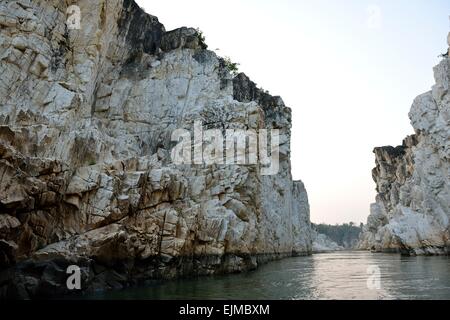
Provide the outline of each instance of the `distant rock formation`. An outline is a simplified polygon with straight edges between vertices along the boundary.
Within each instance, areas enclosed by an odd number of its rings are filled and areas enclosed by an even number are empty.
[[[271,96],[261,90],[243,74],[233,78],[228,71],[224,60],[207,50],[200,33],[189,27],[167,32],[155,16],[147,15],[133,0],[77,0],[80,11],[80,29],[67,27],[68,7],[73,1],[47,0],[18,0],[0,2],[0,190],[0,297],[38,297],[68,293],[66,267],[76,264],[81,268],[82,290],[120,288],[147,280],[244,271],[256,268],[260,263],[288,256],[310,254],[312,247],[307,194],[302,182],[292,182],[290,158],[291,109],[285,106],[281,98]],[[280,168],[278,175],[261,175],[261,165],[174,165],[169,154],[174,145],[170,135],[177,129],[191,130],[196,119],[212,129],[279,129]]]
[[[313,229],[317,231],[319,234],[323,234],[327,236],[331,240],[340,246],[348,250],[357,249],[359,244],[359,238],[361,234],[362,230],[362,224],[359,226],[352,222],[348,223],[338,224],[333,225],[329,224],[311,224]]]
[[[434,69],[436,83],[430,91],[416,98],[409,115],[416,134],[405,139],[402,146],[376,148],[374,151],[377,165],[373,172],[373,178],[376,183],[378,195],[376,201],[371,207],[371,212],[360,241],[359,248],[378,251],[400,252],[411,255],[427,255],[448,254],[450,250],[450,169],[449,165],[450,153],[450,61],[448,57],[442,60]],[[450,47],[450,34],[447,42]]]
[[[339,245],[328,237],[327,235],[321,234],[314,230],[312,232],[313,241],[312,248],[313,253],[325,253],[337,251],[345,250],[345,248]]]

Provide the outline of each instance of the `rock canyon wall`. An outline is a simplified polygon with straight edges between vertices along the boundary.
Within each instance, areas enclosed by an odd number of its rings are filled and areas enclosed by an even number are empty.
[[[373,171],[373,178],[376,183],[378,194],[375,202],[371,207],[371,212],[366,225],[359,245],[361,249],[370,249],[376,251],[401,252],[410,255],[425,255],[446,254],[450,253],[450,169],[449,165],[450,155],[450,61],[447,55],[434,69],[436,83],[430,91],[417,97],[412,106],[409,116],[416,134],[405,139],[402,146],[396,147],[383,147],[375,149],[376,167]],[[448,43],[450,47],[450,33]]]
[[[291,111],[279,97],[274,97],[261,90],[244,74],[232,76],[225,60],[208,50],[200,33],[190,27],[167,31],[155,16],[147,14],[132,0],[31,0],[0,1],[0,297],[39,297],[69,293],[66,283],[68,265],[78,265],[81,271],[83,291],[101,290],[143,283],[148,280],[245,271],[267,261],[288,256],[310,254],[312,247],[307,193],[301,181],[292,181],[290,158]],[[170,153],[175,144],[171,137],[173,131],[182,128],[191,132],[195,121],[201,121],[205,128],[223,131],[230,129],[279,129],[279,170],[277,175],[262,175],[262,165],[174,165]],[[74,28],[66,22],[77,17],[76,8],[80,9],[80,29]]]

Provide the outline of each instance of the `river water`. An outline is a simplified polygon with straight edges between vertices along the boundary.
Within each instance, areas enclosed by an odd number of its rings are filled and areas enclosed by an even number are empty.
[[[100,299],[244,299],[272,299],[276,300],[307,299],[450,299],[450,257],[404,257],[392,254],[374,254],[359,251],[319,254],[308,257],[292,258],[269,263],[252,272],[241,274],[170,281],[156,284],[148,287],[136,288],[98,294],[89,298]]]

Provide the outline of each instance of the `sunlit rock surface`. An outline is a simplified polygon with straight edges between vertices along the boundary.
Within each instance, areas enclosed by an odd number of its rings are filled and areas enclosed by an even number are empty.
[[[325,253],[344,250],[345,248],[339,245],[331,239],[326,235],[317,232],[317,231],[313,230],[312,233],[312,240],[313,238],[312,249],[313,253]]]
[[[405,139],[402,146],[376,148],[374,152],[376,157],[376,167],[373,171],[373,178],[376,183],[378,192],[376,203],[372,204],[369,218],[360,242],[360,248],[378,251],[386,251],[401,252],[405,254],[422,255],[449,254],[450,250],[449,230],[450,208],[450,169],[449,165],[450,153],[450,94],[449,90],[450,72],[450,61],[447,56],[434,69],[436,83],[430,91],[417,97],[413,104],[409,115],[416,134]]]
[[[99,290],[122,287],[153,279],[243,271],[256,268],[260,263],[287,256],[309,254],[312,246],[307,195],[302,182],[292,182],[290,159],[291,111],[279,97],[273,97],[259,89],[243,73],[232,79],[224,60],[209,51],[196,30],[184,27],[167,33],[156,17],[146,14],[131,0],[80,0],[75,3],[81,8],[80,30],[69,29],[66,24],[69,0],[0,1],[0,174],[0,297],[31,297],[66,293],[66,267],[76,263],[82,270],[82,290]],[[280,169],[277,175],[261,175],[261,165],[174,165],[170,156],[172,131],[182,128],[192,130],[195,120],[202,121],[206,128],[227,129],[280,129]]]

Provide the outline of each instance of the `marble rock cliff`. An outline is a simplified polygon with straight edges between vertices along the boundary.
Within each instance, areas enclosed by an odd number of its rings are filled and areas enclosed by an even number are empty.
[[[33,297],[67,293],[66,270],[69,265],[79,265],[82,277],[82,290],[100,290],[142,283],[147,280],[243,271],[253,269],[268,260],[311,253],[311,234],[307,193],[301,181],[292,181],[290,159],[291,111],[279,97],[274,97],[259,89],[245,74],[231,76],[225,61],[207,49],[201,34],[190,27],[167,31],[155,16],[147,14],[131,0],[78,0],[76,4],[80,10],[80,29],[68,28],[68,9],[74,2],[56,0],[0,1],[0,177],[0,297]],[[220,129],[279,129],[279,172],[275,175],[263,175],[261,165],[174,165],[169,154],[174,145],[170,135],[177,129],[191,130],[196,119],[206,127]]]
[[[450,157],[450,61],[448,57],[444,57],[434,69],[436,83],[430,91],[419,96],[415,99],[409,115],[416,134],[406,138],[401,146],[395,147],[383,147],[375,149],[376,167],[373,171],[373,178],[376,183],[378,192],[376,203],[372,204],[370,214],[359,244],[360,248],[377,251],[400,252],[409,255],[425,255],[448,254],[450,250],[450,169],[449,165]],[[450,47],[450,33],[447,41]]]
[[[312,234],[312,249],[313,253],[326,253],[344,250],[345,248],[339,245],[326,235],[320,233],[313,229]]]

